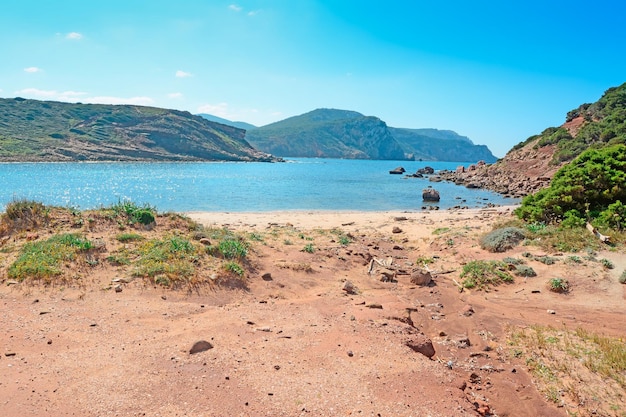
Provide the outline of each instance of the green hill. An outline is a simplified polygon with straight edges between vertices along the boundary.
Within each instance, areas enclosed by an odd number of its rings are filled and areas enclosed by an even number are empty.
[[[256,150],[244,139],[245,130],[211,122],[199,116],[195,116],[187,112],[150,107],[123,105],[77,104],[15,98],[11,99],[0,99],[0,161],[7,161],[186,161],[209,160],[250,161],[273,161],[273,157]]]
[[[392,134],[402,147],[411,159],[422,160],[459,161],[476,162],[482,160],[488,163],[495,162],[497,159],[485,145],[475,145],[469,138],[459,135],[452,131],[447,130],[427,129],[390,128]]]
[[[313,111],[252,130],[247,132],[246,139],[254,146],[262,151],[285,157],[309,157],[363,159],[394,159],[398,160],[413,159],[451,161],[466,161],[475,162],[482,159],[488,162],[497,160],[485,146],[476,146],[467,138],[460,136],[453,132],[433,129],[404,129],[388,127],[385,122],[375,117],[369,117],[353,111],[332,109],[318,109]]]

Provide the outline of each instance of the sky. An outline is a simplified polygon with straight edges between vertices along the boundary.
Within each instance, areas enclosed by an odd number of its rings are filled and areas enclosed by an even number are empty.
[[[448,129],[470,138],[474,143],[486,145],[497,156],[502,158],[511,147],[548,127],[563,124],[566,113],[584,103],[597,101],[606,89],[626,83],[626,3],[622,0],[570,1],[554,0],[497,1],[395,0],[75,0],[22,0],[3,2],[0,17],[0,97],[16,97],[73,102],[147,105],[208,114],[261,126],[321,108],[352,110],[381,119],[392,127]]]

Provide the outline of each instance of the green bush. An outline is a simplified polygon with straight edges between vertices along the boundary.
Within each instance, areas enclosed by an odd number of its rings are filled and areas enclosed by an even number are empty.
[[[619,282],[623,284],[626,284],[626,270],[624,270],[620,276],[619,278]]]
[[[138,223],[144,225],[155,223],[156,209],[147,204],[140,206],[133,202],[126,200],[121,200],[116,204],[112,205],[109,209],[113,211],[118,216],[125,216],[128,220],[129,223],[134,224]]]
[[[482,248],[491,252],[504,252],[516,246],[519,242],[523,240],[525,236],[522,229],[515,227],[504,227],[506,228],[497,229],[489,233],[482,238],[480,243]]]
[[[3,222],[11,229],[16,230],[25,230],[34,229],[46,223],[49,215],[49,209],[43,203],[26,199],[17,199],[10,202],[6,205],[5,212],[2,217]]]
[[[548,282],[549,288],[551,291],[560,293],[564,293],[569,291],[569,283],[566,279],[560,278],[553,278]]]
[[[626,201],[626,145],[616,145],[601,149],[589,149],[569,164],[560,169],[555,175],[549,187],[524,198],[520,207],[516,210],[516,214],[522,219],[532,222],[559,223],[565,221],[565,226],[573,226],[584,225],[587,220],[598,219],[608,225],[624,227],[623,218],[624,213],[622,201]]]

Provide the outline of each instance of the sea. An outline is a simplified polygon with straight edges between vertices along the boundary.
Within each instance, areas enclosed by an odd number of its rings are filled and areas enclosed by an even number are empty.
[[[410,174],[428,165],[436,171],[470,165],[456,162],[438,162],[293,158],[284,163],[229,162],[157,162],[143,163],[109,162],[31,163],[0,163],[0,211],[4,211],[6,204],[14,200],[29,199],[47,204],[84,210],[109,206],[121,201],[131,201],[139,205],[148,204],[159,211],[192,212],[199,211],[222,212],[310,211],[419,211],[425,206],[436,206],[441,209],[463,206],[478,208],[492,205],[511,205],[520,202],[486,190],[470,189],[447,182],[430,182],[428,178],[408,178],[404,175],[393,175],[388,172],[401,165]],[[440,203],[425,203],[422,199],[422,191],[430,186],[440,192]]]

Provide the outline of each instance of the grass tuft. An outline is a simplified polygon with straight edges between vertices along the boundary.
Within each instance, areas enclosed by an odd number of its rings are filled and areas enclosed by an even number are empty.
[[[503,283],[511,283],[514,279],[507,271],[507,264],[500,261],[491,261],[475,260],[469,262],[464,266],[459,278],[463,278],[462,286],[469,289],[474,288],[481,290],[486,290],[493,286]]]

